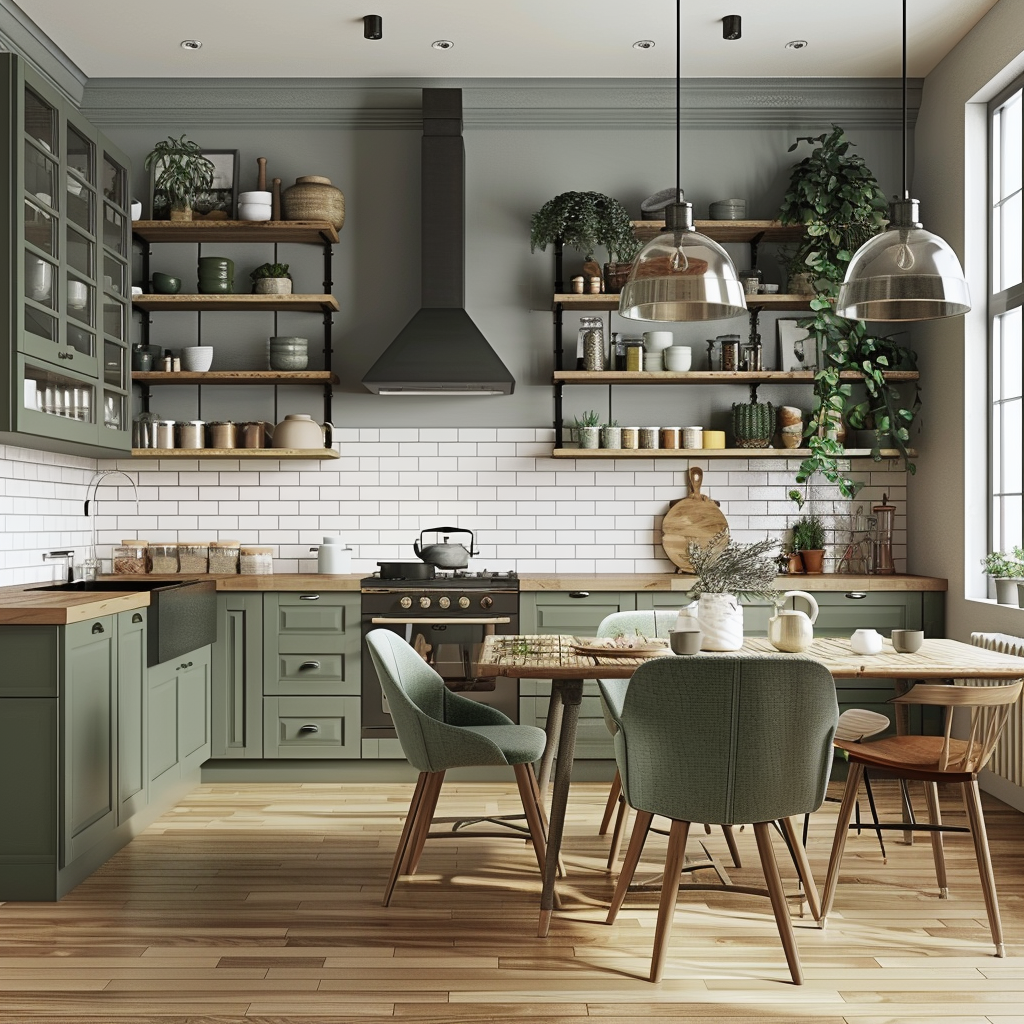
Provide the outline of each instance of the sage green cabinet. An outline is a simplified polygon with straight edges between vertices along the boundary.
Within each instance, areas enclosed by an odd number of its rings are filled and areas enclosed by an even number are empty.
[[[9,184],[0,202],[0,308],[5,327],[0,355],[7,368],[0,391],[0,440],[35,448],[95,455],[130,451],[130,368],[128,354],[130,279],[129,160],[87,122],[70,101],[56,92],[16,55],[0,54],[0,159],[9,172]]]
[[[118,824],[123,823],[146,807],[148,800],[147,751],[146,747],[148,699],[146,682],[147,640],[147,616],[145,610],[123,612],[118,615],[117,642],[118,711],[117,716],[118,744]]]
[[[212,649],[212,729],[211,756],[215,758],[263,758],[263,594],[223,592],[217,595],[217,640]]]

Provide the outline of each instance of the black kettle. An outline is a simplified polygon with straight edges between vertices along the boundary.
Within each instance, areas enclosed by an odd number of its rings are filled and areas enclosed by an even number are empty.
[[[414,553],[423,561],[442,569],[455,569],[466,568],[470,557],[479,553],[474,547],[474,535],[472,531],[456,527],[442,526],[421,531],[420,537],[413,544]],[[458,543],[449,543],[449,536],[456,533],[469,534],[470,543],[468,548]],[[425,533],[441,534],[444,542],[423,545],[423,537]]]

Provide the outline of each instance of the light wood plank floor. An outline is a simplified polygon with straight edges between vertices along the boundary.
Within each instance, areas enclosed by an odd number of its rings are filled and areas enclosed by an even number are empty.
[[[1024,1024],[1024,816],[989,798],[986,807],[1009,956],[994,958],[968,838],[947,838],[952,895],[937,899],[928,841],[905,846],[890,832],[888,864],[883,865],[873,835],[851,836],[834,913],[825,932],[804,916],[796,928],[806,977],[803,987],[792,986],[767,900],[696,892],[681,896],[663,983],[647,983],[657,896],[632,896],[613,927],[602,923],[614,880],[603,870],[608,841],[595,835],[607,788],[592,783],[573,786],[563,851],[569,875],[561,885],[564,903],[545,941],[536,938],[539,877],[531,849],[517,840],[458,840],[429,842],[417,877],[400,880],[390,909],[379,904],[412,787],[404,785],[253,785],[205,784],[58,904],[0,904],[0,1021],[63,1024],[74,1021],[146,1024],[366,1024],[395,1018],[418,1022],[530,1021],[536,1024],[577,1024],[585,1019],[730,1024],[894,1024]],[[518,799],[510,784],[447,784],[437,813],[514,813]],[[813,818],[808,851],[821,885],[837,808],[830,802]],[[752,829],[739,835],[744,868],[730,871],[735,881],[761,884]],[[701,839],[728,864],[724,842],[718,829]],[[895,784],[879,782],[883,808],[895,812]],[[664,850],[664,839],[648,842],[651,874]],[[794,873],[779,845],[786,888],[794,888]],[[949,819],[962,818],[962,808],[944,799]]]

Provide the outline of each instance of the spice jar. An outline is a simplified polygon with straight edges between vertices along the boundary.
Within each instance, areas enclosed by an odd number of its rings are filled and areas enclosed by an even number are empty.
[[[234,449],[237,445],[237,425],[231,421],[219,421],[208,423],[210,447],[216,449]]]
[[[661,427],[659,439],[661,448],[668,449],[678,449],[680,446],[680,428],[676,427]]]
[[[584,369],[590,371],[600,371],[605,369],[604,321],[599,317],[582,317],[580,321],[579,336],[579,345],[582,349]]]
[[[178,544],[179,574],[204,574],[208,572],[209,552],[209,547],[207,543],[187,542]]]
[[[132,542],[128,544],[122,544],[114,547],[112,552],[113,570],[114,574],[131,574],[140,575],[146,573],[147,551],[147,545]]]
[[[179,421],[178,426],[178,447],[182,449],[205,449],[205,421]]]
[[[269,547],[242,545],[240,549],[240,573],[247,574],[263,575],[273,573],[273,549]]]
[[[240,541],[216,541],[209,544],[209,573],[214,574],[234,574],[239,571],[240,553]]]
[[[643,341],[639,339],[626,339],[624,342],[625,354],[625,370],[637,372],[641,371],[643,366]]]
[[[585,282],[584,278],[582,275],[573,277],[571,281],[572,291],[575,294],[583,294]]]
[[[155,435],[156,441],[154,447],[158,449],[174,449],[176,446],[176,421],[157,421],[155,424]]]
[[[265,448],[266,430],[266,424],[262,420],[237,424],[239,439],[243,448]]]
[[[635,427],[621,427],[621,449],[637,449],[639,446],[639,440],[638,436],[639,428]]]
[[[704,443],[704,429],[700,426],[691,426],[682,428],[682,447],[685,449],[699,449],[703,447]]]
[[[151,544],[149,550],[150,573],[159,574],[173,574],[178,572],[178,559],[177,544]]]
[[[640,427],[638,430],[638,436],[639,448],[644,449],[657,449],[659,446],[659,427]]]
[[[589,277],[588,288],[589,293],[594,294],[599,294],[601,291],[601,278],[597,276]]]

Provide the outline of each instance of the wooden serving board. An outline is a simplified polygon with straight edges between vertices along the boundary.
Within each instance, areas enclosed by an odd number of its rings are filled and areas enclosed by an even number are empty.
[[[669,559],[684,572],[692,571],[687,545],[692,541],[703,545],[708,543],[715,535],[728,528],[727,520],[715,501],[700,491],[704,473],[699,467],[690,467],[688,474],[692,490],[689,495],[675,503],[665,515],[662,527],[662,546]]]

